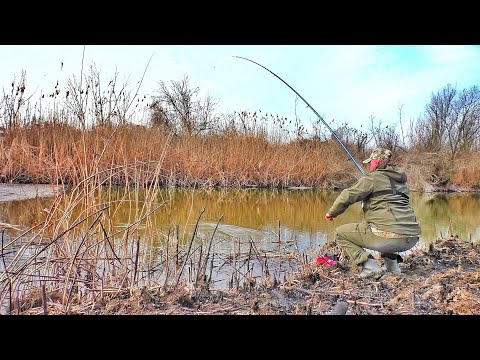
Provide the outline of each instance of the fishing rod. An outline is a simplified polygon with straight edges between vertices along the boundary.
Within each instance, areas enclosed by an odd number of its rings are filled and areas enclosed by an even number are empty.
[[[276,74],[264,66],[254,61],[244,57],[238,56],[234,56],[234,57],[248,61],[253,63],[263,68],[272,74],[280,80],[292,90],[296,95],[302,99],[305,103],[318,117],[329,130],[351,159],[363,175],[367,175],[363,169],[343,143],[335,132],[325,121],[311,105],[291,86]]]

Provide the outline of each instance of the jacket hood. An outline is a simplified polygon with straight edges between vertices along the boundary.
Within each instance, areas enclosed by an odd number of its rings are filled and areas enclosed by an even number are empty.
[[[388,176],[397,182],[401,183],[405,183],[407,181],[407,177],[404,171],[397,166],[397,165],[390,163],[382,165],[381,165],[377,167],[374,171],[374,172],[378,172],[384,174]]]

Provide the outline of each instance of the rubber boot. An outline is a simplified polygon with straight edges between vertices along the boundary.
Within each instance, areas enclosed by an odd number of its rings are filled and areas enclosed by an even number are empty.
[[[362,264],[362,271],[359,275],[359,277],[363,279],[371,277],[375,279],[379,279],[383,274],[383,270],[380,267],[377,262],[373,257],[369,256],[367,260]]]
[[[398,263],[397,259],[391,259],[388,257],[383,257],[385,268],[386,271],[389,272],[393,273],[398,275],[401,274],[401,270]]]

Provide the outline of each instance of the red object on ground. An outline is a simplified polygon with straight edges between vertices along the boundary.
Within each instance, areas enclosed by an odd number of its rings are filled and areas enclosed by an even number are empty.
[[[337,261],[326,256],[322,256],[324,257],[317,257],[317,265],[322,265],[326,264],[334,266],[335,265],[337,265]]]

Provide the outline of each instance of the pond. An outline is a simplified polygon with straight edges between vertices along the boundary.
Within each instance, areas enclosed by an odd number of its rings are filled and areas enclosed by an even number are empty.
[[[116,251],[122,249],[122,237],[130,227],[143,217],[129,234],[131,240],[142,242],[147,265],[151,260],[157,269],[168,258],[178,266],[178,244],[191,246],[191,258],[182,275],[192,283],[200,268],[200,261],[211,261],[208,267],[209,277],[218,289],[233,288],[235,280],[237,288],[248,277],[263,280],[268,272],[278,279],[285,276],[298,265],[298,255],[302,255],[302,262],[312,262],[319,255],[318,251],[326,242],[333,241],[336,227],[347,223],[362,221],[362,211],[359,203],[352,205],[347,211],[332,222],[327,222],[323,217],[340,192],[307,190],[264,190],[254,189],[230,190],[158,189],[149,195],[144,192],[129,191],[125,188],[110,188],[103,190],[87,201],[89,206],[98,209],[109,207],[101,221],[108,234],[120,240]],[[456,235],[471,242],[478,242],[480,238],[480,195],[471,193],[411,193],[411,203],[422,229],[419,246],[425,246],[440,238]],[[23,245],[22,241],[9,242],[31,227],[42,222],[54,200],[52,191],[45,187],[40,191],[27,190],[25,185],[17,188],[22,190],[22,200],[11,201],[16,188],[10,185],[8,189],[9,197],[0,201],[0,228],[2,232],[2,242],[9,245],[3,250],[0,275]],[[80,201],[80,205],[74,208],[70,217],[63,226],[67,229],[85,216],[82,212],[85,204]],[[70,238],[82,238],[93,221],[93,217],[81,225]],[[22,259],[37,253],[42,245],[26,250]],[[57,211],[63,213],[68,202],[62,197]],[[133,248],[123,254],[125,259],[132,259],[135,252]],[[105,272],[104,263],[98,262],[98,275]],[[103,232],[97,229],[94,236],[102,238]],[[161,272],[160,281],[164,280],[165,272]],[[144,216],[159,206],[150,216]],[[25,241],[33,236],[30,231]],[[193,247],[191,239],[196,239]],[[39,257],[39,261],[47,260]]]
[[[307,190],[261,190],[257,189],[225,190],[160,189],[156,194],[154,205],[166,203],[140,224],[140,230],[176,233],[181,242],[189,240],[198,219],[197,237],[205,239],[210,238],[217,224],[216,236],[234,239],[249,239],[274,244],[279,241],[294,241],[300,252],[308,248],[316,248],[333,239],[335,228],[340,225],[362,220],[362,212],[359,203],[353,205],[332,222],[327,222],[323,217],[340,192]],[[411,203],[422,229],[420,244],[428,244],[439,238],[455,235],[476,243],[480,238],[480,194],[472,193],[420,193],[412,192]],[[41,220],[53,199],[38,197],[34,199],[0,202],[0,227],[7,225],[13,229],[26,229]],[[111,204],[110,215],[116,227],[127,226],[138,219],[142,213],[145,197],[137,192],[127,195],[123,189],[119,188],[98,195],[98,202]]]

